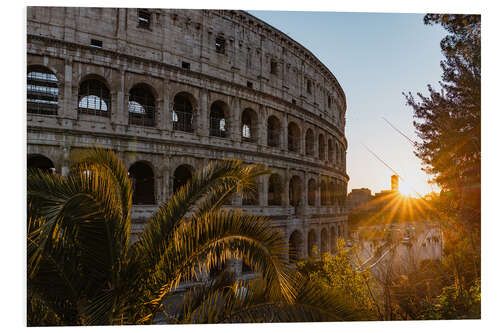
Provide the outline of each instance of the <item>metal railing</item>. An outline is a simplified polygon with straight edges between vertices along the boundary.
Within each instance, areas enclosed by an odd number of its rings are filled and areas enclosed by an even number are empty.
[[[190,112],[184,112],[172,110],[172,116],[173,130],[178,131],[188,132],[190,133],[194,131],[193,126],[193,114]]]
[[[229,136],[228,125],[228,120],[224,118],[222,118],[210,117],[210,136],[220,137],[225,138]]]
[[[278,130],[274,130],[268,129],[267,134],[267,145],[271,147],[279,147],[280,143],[280,131]]]
[[[136,103],[132,105],[130,103],[128,108],[129,112],[129,125],[135,125],[153,127],[155,126],[155,106],[144,106]]]
[[[289,134],[288,137],[288,150],[294,152],[299,152],[300,146],[300,137],[298,136],[294,136]]]

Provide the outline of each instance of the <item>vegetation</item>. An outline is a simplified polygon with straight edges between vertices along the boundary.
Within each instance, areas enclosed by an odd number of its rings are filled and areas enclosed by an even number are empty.
[[[71,325],[147,324],[155,321],[163,312],[166,322],[226,322],[340,320],[353,320],[359,317],[342,303],[341,297],[330,293],[319,293],[314,284],[290,270],[286,262],[287,244],[280,233],[264,218],[246,214],[236,210],[221,210],[222,203],[234,193],[249,195],[255,188],[255,178],[266,171],[260,166],[245,166],[239,161],[222,161],[211,164],[196,173],[191,180],[162,205],[145,226],[137,242],[130,243],[132,188],[124,165],[111,150],[95,148],[79,153],[69,175],[65,177],[36,170],[28,173],[28,326]],[[243,260],[260,276],[252,282],[237,281],[226,271],[214,283],[206,278],[206,273],[234,258]],[[181,281],[192,281],[196,286],[186,292],[181,307],[177,307],[179,296],[176,289]]]

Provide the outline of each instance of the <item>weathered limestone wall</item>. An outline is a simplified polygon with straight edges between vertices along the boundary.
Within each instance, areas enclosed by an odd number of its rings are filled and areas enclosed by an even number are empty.
[[[269,175],[260,178],[258,205],[244,207],[241,198],[234,198],[231,206],[271,217],[288,238],[296,229],[301,234],[304,256],[310,245],[308,235],[314,233],[313,242],[320,249],[321,235],[328,237],[326,250],[331,250],[337,236],[345,234],[347,218],[343,200],[321,206],[319,185],[315,191],[315,203],[308,205],[308,181],[313,178],[318,186],[323,178],[333,180],[346,189],[348,178],[345,169],[346,139],[344,135],[346,105],[344,93],[333,75],[312,53],[276,29],[243,11],[185,10],[150,9],[151,21],[148,29],[138,27],[138,9],[28,7],[27,65],[42,65],[57,76],[59,93],[57,115],[28,114],[28,155],[40,154],[50,159],[59,173],[65,174],[69,167],[69,153],[72,149],[97,145],[113,148],[129,168],[136,161],[146,162],[153,169],[155,180],[155,203],[168,199],[173,190],[173,173],[178,166],[186,164],[196,170],[214,159],[238,158],[250,163],[262,163],[274,168],[284,186],[282,206],[267,206]],[[81,82],[89,75],[99,76],[111,92],[110,117],[99,117],[78,112],[78,93]],[[130,88],[139,83],[146,83],[151,89],[155,99],[155,126],[129,125],[128,101]],[[172,130],[172,112],[174,96],[181,92],[189,92],[193,98],[195,128],[193,133]],[[223,138],[209,136],[209,107],[216,101],[223,101],[229,108],[229,137]],[[256,142],[243,142],[241,132],[241,113],[248,107],[257,113]],[[273,114],[281,124],[280,145],[274,148],[267,145],[267,120]],[[302,190],[299,207],[290,206],[288,186],[293,175],[299,177]],[[287,128],[292,121],[300,127],[299,152],[288,151]],[[140,233],[141,222],[149,216],[157,205],[134,206],[135,232]],[[313,153],[307,156],[305,135],[308,128],[314,132]],[[215,37],[225,38],[225,53],[217,53],[215,45]],[[319,158],[319,135],[325,138],[325,159]],[[102,40],[102,48],[97,48],[90,45],[92,39]],[[332,156],[328,152],[328,141],[334,148]],[[276,63],[275,74],[271,73],[271,61]],[[181,67],[183,61],[190,64],[189,70]]]

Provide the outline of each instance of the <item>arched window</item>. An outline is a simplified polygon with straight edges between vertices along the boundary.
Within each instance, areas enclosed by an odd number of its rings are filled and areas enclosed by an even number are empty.
[[[331,163],[335,162],[334,161],[334,147],[332,139],[329,139],[328,142],[328,161]]]
[[[55,168],[53,162],[48,158],[42,155],[36,154],[29,154],[27,160],[27,169],[39,169],[45,172],[50,173],[55,173]]]
[[[129,115],[129,124],[133,125],[150,126],[155,126],[155,99],[153,95],[149,86],[145,84],[137,84],[130,90],[129,95],[128,109]]]
[[[243,141],[254,142],[256,141],[257,131],[257,115],[255,111],[251,109],[245,109],[242,114],[242,130],[241,134],[242,138]]]
[[[336,241],[337,243],[337,234],[336,227],[331,227],[330,230],[330,251],[333,255],[336,252],[337,248]]]
[[[314,252],[313,249],[316,248],[317,248],[317,238],[316,233],[314,230],[310,230],[308,234],[308,255],[309,257],[313,257],[314,256]]]
[[[338,143],[336,143],[336,164],[340,166],[340,147]]]
[[[229,136],[229,130],[228,115],[229,111],[227,105],[221,101],[216,101],[211,105],[210,112],[210,136],[221,137],[225,138]]]
[[[288,150],[294,152],[300,152],[300,130],[297,124],[293,122],[290,122],[288,126]]]
[[[189,181],[191,180],[192,176],[191,167],[188,165],[182,165],[178,167],[177,167],[174,172],[173,183],[173,193],[175,193],[183,186]]]
[[[315,205],[316,195],[316,183],[314,179],[310,179],[308,182],[308,204],[309,206],[313,206]]]
[[[325,253],[328,252],[328,236],[327,229],[325,228],[323,228],[321,232],[320,239],[320,249],[321,253]]]
[[[269,116],[267,123],[267,145],[271,147],[279,147],[280,143],[280,135],[281,129],[280,122],[277,117],[273,116]]]
[[[290,205],[294,207],[297,207],[301,205],[301,197],[302,193],[301,184],[301,180],[299,176],[294,176],[290,179],[289,188],[289,195]]]
[[[314,155],[314,134],[312,130],[310,129],[309,128],[306,132],[305,141],[306,139],[306,155],[310,155],[310,156]]]
[[[322,134],[320,134],[318,138],[318,145],[319,159],[322,161],[326,160],[325,159],[325,142],[324,135]]]
[[[268,192],[268,206],[280,206],[282,203],[281,199],[282,187],[280,176],[277,174],[273,174],[269,177]]]
[[[294,263],[298,261],[301,257],[303,244],[302,234],[297,230],[296,230],[290,235],[289,242],[289,261],[290,263]]]
[[[109,117],[111,112],[111,101],[109,89],[107,87],[100,78],[92,76],[81,83],[79,88],[78,99],[78,110],[80,113],[94,115],[98,116]]]
[[[129,169],[129,176],[131,179],[133,187],[133,204],[142,205],[146,205],[155,204],[155,189],[154,191],[155,183],[154,174],[152,169],[147,163],[143,162],[135,162]]]
[[[329,196],[328,201],[328,205],[333,205],[336,203],[337,197],[337,190],[335,180],[330,180],[328,184],[328,190]]]
[[[174,98],[174,102],[172,116],[173,130],[179,131],[190,132],[190,133],[194,131],[193,116],[193,104],[194,98],[190,94],[183,92],[177,94]]]
[[[327,185],[325,179],[322,179],[320,184],[321,200],[321,206],[326,206],[328,203],[328,192]]]
[[[55,75],[47,68],[40,66],[31,66],[28,68],[27,81],[27,112],[30,113],[46,115],[57,115],[59,91],[58,86],[58,81]]]

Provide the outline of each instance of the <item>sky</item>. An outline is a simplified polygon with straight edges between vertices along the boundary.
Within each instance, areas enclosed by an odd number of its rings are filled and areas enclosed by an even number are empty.
[[[426,94],[428,83],[437,88],[442,72],[439,62],[444,59],[441,52],[440,42],[447,32],[440,26],[423,25],[424,14],[315,12],[271,11],[248,11],[253,15],[277,28],[307,48],[330,69],[342,87],[346,96],[347,105],[345,133],[348,141],[347,160],[347,172],[350,178],[347,190],[365,187],[371,189],[373,193],[390,188],[390,177],[394,172],[377,159],[369,150],[374,153],[401,176],[400,185],[401,192],[405,194],[415,191],[422,195],[439,190],[436,185],[429,185],[428,181],[431,177],[421,170],[422,166],[419,159],[414,154],[412,144],[388,124],[384,118],[414,141],[418,140],[413,124],[413,111],[407,104],[402,92],[422,93]]]

